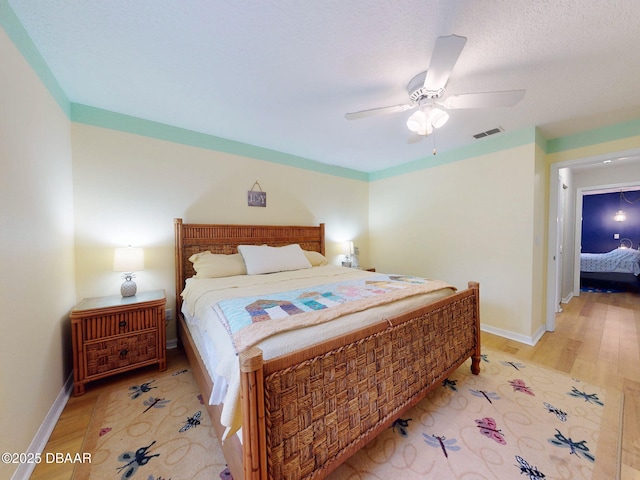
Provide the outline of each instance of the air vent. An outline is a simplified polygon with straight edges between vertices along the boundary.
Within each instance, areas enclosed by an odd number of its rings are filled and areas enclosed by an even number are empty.
[[[501,127],[498,127],[479,133],[473,135],[474,138],[479,139],[488,136],[496,134],[504,131],[505,130]]]

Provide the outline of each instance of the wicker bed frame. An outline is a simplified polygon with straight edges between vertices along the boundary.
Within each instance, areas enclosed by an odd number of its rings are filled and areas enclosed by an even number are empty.
[[[260,349],[252,348],[240,355],[242,413],[243,417],[242,444],[235,434],[221,445],[234,479],[302,479],[323,478],[382,431],[470,357],[474,375],[480,372],[479,284],[470,281],[468,289],[410,312],[335,339],[275,359],[263,361]],[[184,224],[181,219],[175,219],[176,271],[176,291],[179,339],[187,355],[204,398],[209,398],[213,385],[181,314],[181,293],[186,279],[194,274],[189,258],[193,253],[208,250],[214,253],[235,253],[237,245],[248,244],[280,246],[297,242],[304,249],[324,253],[324,223],[314,227],[296,226],[272,226]],[[207,408],[220,438],[224,429],[219,423],[220,407],[208,405]]]

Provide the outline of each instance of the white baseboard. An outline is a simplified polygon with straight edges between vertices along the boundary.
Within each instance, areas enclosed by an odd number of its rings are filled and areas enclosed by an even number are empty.
[[[69,399],[73,389],[73,373],[71,373],[46,416],[30,445],[25,453],[32,455],[37,454],[41,454],[63,410]],[[29,479],[36,465],[35,463],[21,463],[12,476],[11,480],[25,480]]]
[[[176,339],[171,339],[173,340],[168,340],[166,346],[167,349],[172,349],[177,348],[178,344],[178,340]]]
[[[562,303],[567,304],[570,302],[574,295],[574,293],[572,290],[567,296],[562,299]]]
[[[520,334],[515,333],[510,331],[487,325],[481,324],[481,330],[490,333],[531,346],[535,346],[545,332],[544,326],[541,326],[532,336],[528,336]]]

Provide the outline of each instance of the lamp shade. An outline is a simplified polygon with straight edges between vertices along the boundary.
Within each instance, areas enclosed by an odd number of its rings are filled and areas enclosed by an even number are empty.
[[[449,114],[445,111],[435,107],[425,110],[419,110],[413,113],[407,120],[407,126],[409,130],[420,135],[428,135],[432,133],[434,128],[439,128],[447,122],[449,118]]]
[[[409,130],[413,132],[417,132],[425,129],[428,122],[427,116],[422,110],[418,110],[411,115],[407,121],[407,126]]]
[[[348,243],[347,241],[345,247],[346,255],[353,255],[354,253],[354,245],[352,241],[349,241]]]
[[[142,248],[136,248],[129,246],[130,247],[117,248],[115,249],[113,270],[120,272],[129,272],[140,271],[144,269],[144,252]]]
[[[431,123],[434,128],[439,128],[443,126],[447,122],[449,118],[449,114],[446,112],[438,108],[433,108],[430,113],[430,117]]]

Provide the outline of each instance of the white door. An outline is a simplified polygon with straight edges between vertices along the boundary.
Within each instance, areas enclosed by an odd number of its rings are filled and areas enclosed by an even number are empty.
[[[561,305],[562,297],[563,273],[563,256],[564,232],[565,191],[567,191],[567,187],[563,182],[562,178],[558,175],[557,181],[558,183],[558,203],[557,207],[556,234],[556,251],[554,256],[556,273],[556,283],[555,288],[556,292],[555,297],[555,312],[558,313],[562,311]]]

